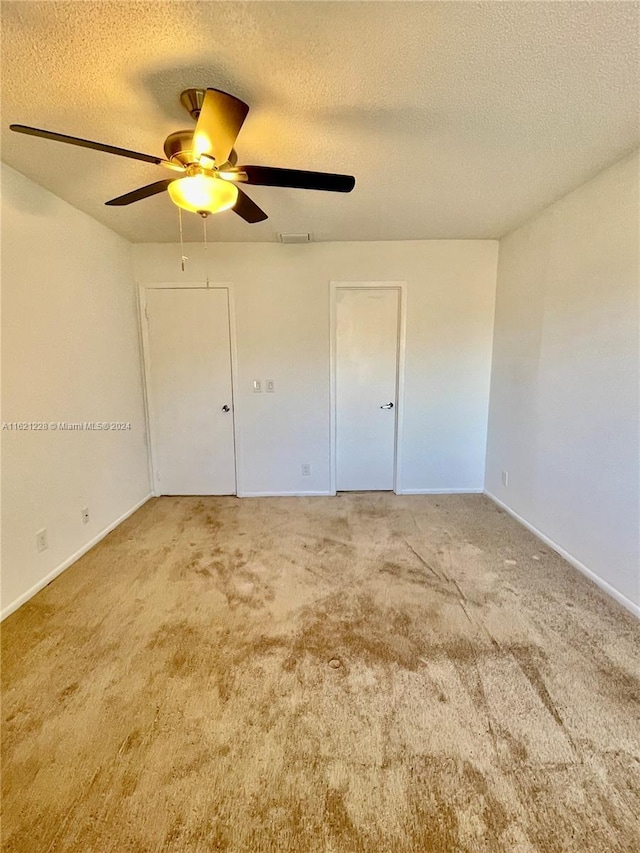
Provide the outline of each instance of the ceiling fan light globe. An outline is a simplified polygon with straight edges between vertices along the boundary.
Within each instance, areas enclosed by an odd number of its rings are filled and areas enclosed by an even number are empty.
[[[178,206],[188,211],[198,213],[202,212],[215,213],[232,208],[237,201],[238,191],[235,185],[219,178],[215,175],[203,174],[197,174],[172,181],[168,188],[168,192],[173,202]]]

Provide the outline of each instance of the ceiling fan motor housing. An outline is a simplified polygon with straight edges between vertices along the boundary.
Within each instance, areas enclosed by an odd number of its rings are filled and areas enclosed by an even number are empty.
[[[194,129],[176,131],[169,135],[164,142],[164,149],[165,155],[169,160],[179,163],[185,167],[198,163],[193,153],[193,143]],[[234,167],[237,163],[237,155],[234,149],[232,150],[226,163],[222,164],[216,164],[216,167],[222,170]]]

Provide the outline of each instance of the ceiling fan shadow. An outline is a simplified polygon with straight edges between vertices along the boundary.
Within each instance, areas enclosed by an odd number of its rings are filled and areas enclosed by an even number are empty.
[[[416,108],[412,106],[344,105],[316,110],[306,115],[320,124],[353,132],[387,137],[423,135],[430,132],[441,131],[446,120],[445,113],[423,108]]]
[[[235,96],[250,103],[249,94],[233,72],[222,66],[218,66],[214,63],[193,63],[154,69],[138,75],[135,82],[142,86],[143,90],[156,106],[160,114],[175,125],[180,120],[185,128],[190,127],[191,120],[177,97],[183,91],[190,88],[203,88],[212,87],[228,92],[233,92]]]

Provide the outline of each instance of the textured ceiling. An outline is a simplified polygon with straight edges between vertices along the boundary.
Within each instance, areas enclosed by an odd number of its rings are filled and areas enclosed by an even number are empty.
[[[105,208],[103,201],[171,174],[158,167],[8,132],[9,122],[22,123],[161,155],[165,136],[193,122],[178,102],[181,89],[194,86],[222,88],[250,103],[251,110],[237,143],[240,162],[353,173],[358,181],[351,196],[260,187],[248,191],[271,216],[266,222],[250,226],[229,211],[209,219],[209,240],[272,241],[278,231],[311,231],[316,240],[368,240],[498,237],[633,148],[639,141],[640,73],[639,3],[616,2],[319,2],[2,2],[2,160],[132,241],[176,241],[178,232],[177,211],[165,194],[122,208]],[[184,216],[186,239],[199,239],[203,229],[197,215]]]

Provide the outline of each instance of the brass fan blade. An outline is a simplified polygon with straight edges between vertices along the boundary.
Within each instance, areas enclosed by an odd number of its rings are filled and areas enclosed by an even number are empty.
[[[193,147],[196,157],[206,154],[215,158],[216,164],[222,165],[227,162],[236,139],[249,110],[248,105],[236,98],[219,90],[208,88],[205,94],[201,111],[196,126],[193,138]]]
[[[10,129],[15,132],[96,150],[115,155],[128,158],[165,166],[176,171],[185,171],[181,165],[155,156],[97,142],[54,132],[17,124],[11,124]]]
[[[238,198],[232,210],[240,216],[248,223],[255,223],[266,220],[268,216],[255,202],[238,187]]]
[[[172,183],[174,179],[165,179],[137,189],[128,193],[105,202],[109,206],[121,206],[128,205],[132,203],[154,195],[166,190],[168,186]]]

